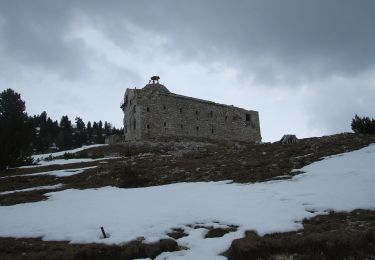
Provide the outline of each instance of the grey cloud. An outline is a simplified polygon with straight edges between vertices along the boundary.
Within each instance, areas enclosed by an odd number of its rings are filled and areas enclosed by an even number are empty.
[[[299,78],[309,80],[332,75],[355,75],[372,68],[375,63],[375,31],[372,26],[375,22],[375,1],[309,1],[305,0],[267,1],[209,1],[167,1],[159,2],[139,1],[135,2],[115,1],[110,4],[106,2],[83,2],[75,7],[91,14],[94,19],[99,19],[102,24],[110,24],[119,31],[109,31],[106,35],[124,48],[130,43],[126,31],[117,21],[127,20],[158,35],[163,35],[169,38],[171,42],[164,48],[168,52],[181,57],[185,62],[193,59],[210,60],[214,59],[223,60],[237,66],[241,70],[253,72],[259,81],[270,81],[281,80],[277,76],[285,68],[286,78]]]
[[[280,80],[277,75],[284,66],[287,77],[314,78],[334,74],[356,74],[373,67],[375,63],[375,31],[372,27],[375,22],[375,1],[309,1],[305,0],[267,1],[209,1],[165,1],[161,2],[149,1],[43,1],[23,2],[15,1],[2,3],[2,15],[5,19],[5,43],[9,52],[52,67],[72,68],[69,72],[78,71],[86,65],[84,46],[78,42],[66,42],[62,38],[66,30],[71,26],[72,13],[76,12],[84,14],[92,21],[94,27],[98,28],[122,48],[130,48],[138,43],[132,41],[124,23],[129,22],[170,39],[169,43],[163,50],[186,61],[194,59],[210,60],[215,59],[237,65],[240,70],[253,72],[259,81]],[[269,58],[273,63],[267,63]]]
[[[3,1],[0,5],[0,15],[4,21],[0,29],[1,45],[3,52],[11,58],[26,66],[35,66],[47,71],[56,72],[65,78],[75,78],[81,74],[87,68],[88,64],[86,56],[89,55],[82,42],[78,40],[69,40],[65,38],[67,32],[71,24],[71,9],[56,0],[53,4],[47,4],[47,2]]]

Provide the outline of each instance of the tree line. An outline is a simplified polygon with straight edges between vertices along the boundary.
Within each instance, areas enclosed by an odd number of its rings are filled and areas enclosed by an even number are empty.
[[[89,122],[85,123],[80,117],[76,117],[73,123],[68,116],[62,116],[59,122],[56,120],[54,121],[50,118],[44,110],[40,115],[36,115],[28,118],[32,126],[32,147],[34,153],[42,153],[52,149],[64,150],[74,148],[81,147],[82,145],[97,144],[103,144],[105,140],[105,137],[114,134],[123,134],[123,129],[118,129],[114,127],[106,121],[103,123],[102,121],[96,122]]]
[[[123,129],[117,129],[108,122],[84,122],[81,117],[76,117],[72,123],[67,115],[62,116],[60,121],[54,120],[49,117],[45,111],[39,115],[27,116],[25,103],[21,98],[20,94],[11,89],[7,89],[0,93],[0,169],[28,164],[32,162],[29,156],[33,153],[40,153],[70,149],[92,144],[101,144],[105,142],[105,137],[114,134],[123,134]]]

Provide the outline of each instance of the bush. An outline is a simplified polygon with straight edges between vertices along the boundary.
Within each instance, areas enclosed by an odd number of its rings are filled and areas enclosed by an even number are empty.
[[[66,152],[63,154],[63,159],[65,159],[66,160],[75,158],[74,154]]]
[[[351,126],[353,131],[356,133],[369,134],[375,134],[375,119],[371,119],[368,117],[364,117],[362,118],[357,115],[355,115],[355,116],[352,120]]]

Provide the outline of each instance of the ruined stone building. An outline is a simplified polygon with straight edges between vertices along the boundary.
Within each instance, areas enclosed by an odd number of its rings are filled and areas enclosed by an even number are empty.
[[[125,140],[131,140],[154,139],[165,137],[196,137],[227,140],[243,141],[254,142],[261,141],[259,118],[258,112],[204,100],[171,93],[165,86],[159,83],[159,77],[155,75],[143,89],[127,89],[121,107],[124,113],[124,124]]]

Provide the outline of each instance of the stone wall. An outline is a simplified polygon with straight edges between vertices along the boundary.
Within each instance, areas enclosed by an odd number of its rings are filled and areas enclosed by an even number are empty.
[[[130,140],[145,139],[174,136],[191,137],[197,137],[255,142],[261,140],[258,112],[220,104],[212,102],[179,95],[171,93],[163,86],[159,84],[150,84],[142,89],[128,89],[125,94],[126,105],[123,107],[124,115],[125,139]],[[164,87],[159,89],[158,85]]]

